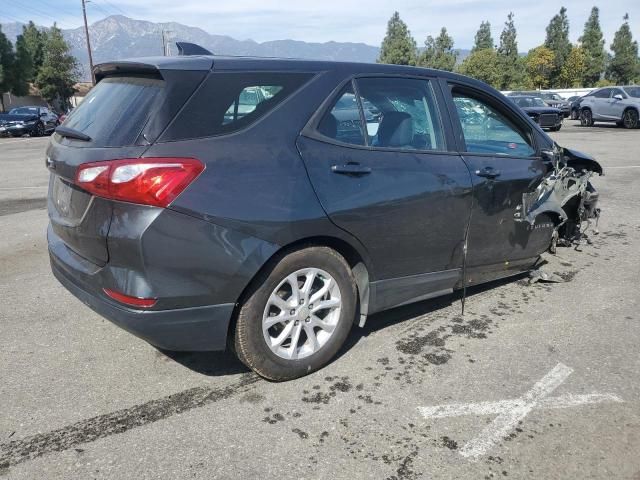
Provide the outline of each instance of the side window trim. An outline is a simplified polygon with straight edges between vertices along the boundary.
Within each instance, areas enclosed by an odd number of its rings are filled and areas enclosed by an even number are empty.
[[[364,142],[364,147],[370,147],[369,142],[369,134],[368,136],[366,117],[364,113],[364,109],[358,85],[355,76],[351,80],[352,89],[354,93],[358,107],[359,114]]]
[[[468,152],[466,148],[466,142],[462,128],[462,124],[457,112],[453,99],[453,89],[457,87],[467,93],[472,97],[484,102],[495,108],[509,119],[519,131],[523,135],[527,138],[535,152],[535,157],[540,157],[540,150],[534,130],[518,114],[511,110],[509,105],[506,109],[500,100],[470,85],[461,82],[444,79],[442,80],[448,94],[447,104],[450,111],[449,113],[458,142],[458,151],[460,154],[469,153],[480,156],[508,157],[508,155],[497,153]],[[524,158],[529,159],[533,157],[512,156],[515,158]]]

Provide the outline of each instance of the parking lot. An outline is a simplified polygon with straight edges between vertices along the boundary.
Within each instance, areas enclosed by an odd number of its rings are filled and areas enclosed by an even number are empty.
[[[530,283],[522,276],[469,290],[463,317],[459,294],[424,302],[372,316],[364,329],[355,328],[339,358],[323,370],[299,380],[277,384],[260,379],[227,353],[177,353],[160,351],[102,319],[69,294],[50,274],[45,236],[47,171],[44,162],[47,138],[0,138],[0,476],[13,479],[304,478],[358,479],[483,478],[640,479],[640,171],[640,132],[608,127],[583,128],[568,120],[562,130],[551,135],[562,145],[589,153],[602,163],[607,176],[594,179],[603,212],[598,231],[578,249],[560,247],[556,256],[546,254],[544,269],[563,277],[564,283]]]

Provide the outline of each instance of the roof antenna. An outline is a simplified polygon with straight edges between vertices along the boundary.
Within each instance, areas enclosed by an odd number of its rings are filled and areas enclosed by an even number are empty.
[[[207,55],[213,55],[211,52],[200,46],[196,44],[187,42],[176,42],[177,47],[179,56]]]

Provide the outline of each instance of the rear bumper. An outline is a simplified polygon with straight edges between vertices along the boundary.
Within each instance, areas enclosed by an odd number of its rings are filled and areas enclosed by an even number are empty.
[[[50,261],[53,273],[60,283],[75,296],[97,313],[118,326],[159,348],[177,351],[199,351],[222,350],[226,349],[227,332],[234,306],[234,303],[165,310],[145,311],[130,309],[116,304],[100,293],[92,291],[91,282],[85,282],[84,277],[91,274],[74,268],[73,261],[79,261],[61,242],[49,242]]]

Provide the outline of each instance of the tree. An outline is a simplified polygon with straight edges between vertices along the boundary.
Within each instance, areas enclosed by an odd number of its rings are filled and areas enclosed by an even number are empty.
[[[559,86],[563,88],[580,87],[583,85],[583,80],[586,69],[586,56],[583,47],[573,46],[570,53],[562,67],[558,80],[559,80]]]
[[[448,35],[446,28],[443,27],[438,37],[434,39],[432,36],[428,36],[425,42],[425,49],[420,56],[418,60],[418,65],[442,70],[453,71],[457,60],[457,52],[453,50],[454,45],[454,41],[452,37]]]
[[[18,96],[28,95],[29,91],[29,85],[28,81],[33,75],[33,66],[31,56],[28,50],[23,36],[19,35],[16,41],[16,50],[14,64],[14,75],[12,89],[12,93]]]
[[[514,13],[510,12],[500,37],[500,44],[497,51],[499,61],[501,77],[499,83],[500,89],[504,90],[509,89],[522,82],[522,73],[520,69],[520,63],[517,42],[517,33],[514,22]]]
[[[377,63],[383,63],[403,65],[416,65],[416,43],[407,26],[400,18],[399,14],[396,10],[388,22],[386,35],[381,45],[380,56]]]
[[[61,109],[65,109],[68,105],[69,99],[74,94],[74,85],[77,81],[78,77],[76,60],[70,53],[70,47],[64,39],[61,31],[55,24],[48,33],[44,49],[43,63],[36,78],[36,85],[40,91],[41,95],[50,103]]]
[[[36,76],[42,65],[43,61],[43,53],[46,40],[46,32],[39,30],[31,20],[27,25],[23,26],[23,31],[22,36],[24,40],[25,47],[29,54],[31,59],[32,69],[31,74],[27,80],[31,82],[35,81]]]
[[[531,87],[539,89],[545,89],[549,87],[551,83],[551,77],[554,66],[555,55],[553,51],[543,45],[541,45],[529,51],[525,61],[526,69],[529,81]]]
[[[572,44],[569,40],[569,21],[566,14],[567,10],[565,7],[561,7],[560,12],[553,17],[546,29],[546,37],[544,46],[554,52],[554,67],[551,76],[552,84],[555,85],[558,83],[562,67],[566,61],[571,51]]]
[[[475,36],[475,42],[473,47],[471,53],[481,50],[486,49],[494,49],[494,42],[491,33],[491,27],[489,21],[483,21],[480,26]]]
[[[629,15],[625,13],[624,22],[620,28],[615,34],[613,42],[610,47],[613,53],[613,56],[607,70],[607,77],[614,82],[618,84],[625,84],[630,83],[635,79],[638,74],[639,65],[638,54],[638,42],[633,40],[631,31],[628,23]]]
[[[0,80],[0,97],[3,93],[10,92],[13,88],[14,78],[13,71],[15,59],[15,55],[13,52],[13,46],[7,37],[2,31],[2,27],[0,27],[0,66],[2,69],[3,74]]]
[[[605,42],[599,20],[599,8],[593,7],[590,15],[585,25],[583,34],[580,39],[585,57],[585,67],[583,77],[583,85],[588,86],[594,86],[602,77],[602,75],[605,70],[606,54],[604,46]]]
[[[464,60],[458,69],[459,73],[475,78],[498,88],[500,83],[501,77],[499,58],[497,52],[492,48],[486,48],[474,51],[468,56]]]

